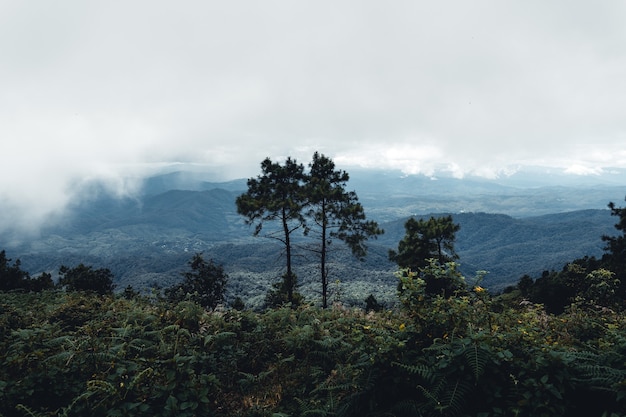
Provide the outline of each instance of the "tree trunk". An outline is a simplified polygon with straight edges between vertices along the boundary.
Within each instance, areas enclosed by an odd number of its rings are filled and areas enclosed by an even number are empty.
[[[286,216],[286,212],[283,207],[283,213],[282,218],[283,228],[285,235],[286,257],[287,268],[287,272],[284,283],[287,288],[287,292],[288,302],[293,305],[294,299],[293,300],[294,290],[294,284],[292,268],[291,255],[290,233]]]
[[[325,265],[326,261],[327,241],[326,234],[327,236],[327,223],[326,219],[325,206],[322,209],[322,241],[320,258],[321,269],[322,291],[322,306],[324,309],[328,307],[327,297],[328,287],[326,266]]]

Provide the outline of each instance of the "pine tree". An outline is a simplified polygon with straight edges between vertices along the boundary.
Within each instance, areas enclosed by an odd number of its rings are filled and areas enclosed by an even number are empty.
[[[279,221],[280,225],[279,230],[271,230],[263,236],[277,240],[284,244],[287,270],[283,277],[283,282],[280,286],[286,293],[287,302],[294,304],[296,300],[295,293],[297,282],[292,266],[292,233],[304,226],[302,211],[304,203],[302,189],[305,180],[304,166],[289,157],[284,164],[274,163],[267,157],[261,164],[262,174],[255,178],[250,178],[247,183],[248,188],[247,192],[239,196],[236,201],[238,213],[246,217],[246,224],[255,225],[254,235],[258,237],[267,222]]]
[[[406,233],[403,239],[398,243],[398,251],[389,250],[389,259],[397,263],[400,268],[409,268],[416,272],[420,269],[429,265],[429,259],[435,259],[440,265],[459,259],[454,249],[455,234],[461,227],[454,223],[451,215],[442,217],[436,218],[431,216],[428,220],[421,219],[409,218],[405,224]]]
[[[191,270],[181,273],[184,279],[182,283],[165,291],[170,299],[178,301],[183,299],[189,297],[203,307],[213,310],[224,301],[224,298],[228,277],[221,265],[215,264],[213,260],[205,261],[201,253],[196,253],[188,264]]]
[[[328,304],[328,275],[327,258],[330,245],[334,239],[342,240],[350,249],[353,255],[361,259],[366,255],[367,249],[365,242],[370,238],[375,238],[383,232],[375,221],[367,221],[363,207],[358,201],[358,197],[354,191],[346,191],[346,184],[349,179],[348,173],[341,170],[336,170],[334,162],[329,158],[315,151],[304,189],[307,201],[305,211],[307,220],[306,231],[308,235],[314,234],[320,244],[313,250],[319,255],[322,290],[322,305],[325,309]]]

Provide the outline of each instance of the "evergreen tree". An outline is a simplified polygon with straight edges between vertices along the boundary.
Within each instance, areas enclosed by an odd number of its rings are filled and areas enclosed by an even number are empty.
[[[439,270],[450,271],[455,271],[456,266],[453,261],[459,258],[454,249],[455,233],[460,229],[459,225],[453,223],[452,216],[448,216],[436,218],[431,216],[428,220],[411,218],[405,223],[406,234],[398,245],[398,251],[389,250],[389,259],[397,263],[401,269],[407,269],[416,273],[423,279],[426,285],[425,290],[429,295],[442,295],[449,296],[461,289],[458,285],[455,274],[440,274]]]
[[[6,255],[5,249],[0,252],[0,291],[7,291],[25,288],[29,275],[29,274],[21,269],[21,263],[19,259],[14,262],[13,265],[10,264],[11,260]]]
[[[441,265],[459,259],[454,249],[455,234],[460,229],[459,225],[454,223],[451,215],[437,218],[431,216],[429,220],[409,218],[405,224],[406,233],[403,239],[398,243],[398,251],[389,250],[389,259],[397,263],[400,268],[409,268],[416,272],[420,269],[429,265],[429,259],[434,259]]]
[[[306,224],[306,234],[314,234],[319,241],[319,246],[313,250],[319,255],[322,290],[322,304],[325,309],[328,304],[328,276],[327,257],[330,244],[336,238],[345,242],[355,256],[361,259],[366,255],[367,249],[364,241],[383,233],[375,221],[366,221],[363,207],[358,201],[358,197],[354,191],[347,192],[345,188],[349,177],[347,172],[335,169],[335,163],[330,159],[315,151],[304,190],[307,199],[306,218],[312,220]]]
[[[40,292],[45,290],[49,290],[54,288],[54,283],[51,274],[46,272],[42,272],[39,276],[25,280],[26,288],[31,291],[36,292]]]
[[[112,294],[114,288],[113,279],[113,275],[110,270],[106,268],[94,269],[81,263],[72,269],[66,266],[61,266],[59,270],[60,278],[58,284],[67,290],[72,291],[89,291],[97,293],[101,295]]]
[[[262,174],[255,178],[250,178],[247,183],[248,188],[247,192],[239,196],[236,201],[238,213],[246,217],[246,224],[255,225],[254,235],[258,236],[267,222],[279,221],[281,227],[277,230],[271,230],[263,236],[280,241],[284,245],[286,260],[286,272],[283,276],[283,283],[280,287],[286,294],[287,302],[295,304],[296,277],[292,267],[292,233],[303,227],[304,223],[302,212],[304,201],[302,190],[305,178],[304,167],[291,158],[287,158],[284,165],[274,163],[267,157],[261,164]]]
[[[610,202],[608,205],[611,211],[611,215],[618,217],[619,221],[615,224],[615,228],[623,234],[615,236],[602,235],[602,240],[606,242],[605,251],[607,252],[604,258],[611,270],[617,274],[621,278],[626,276],[626,208],[617,208],[614,203]]]
[[[181,284],[171,288],[166,291],[166,295],[172,300],[179,301],[187,297],[189,297],[203,307],[213,310],[221,303],[223,302],[228,278],[224,271],[223,267],[214,263],[213,260],[205,261],[201,253],[196,253],[188,264],[191,270],[181,274],[185,278]]]
[[[616,292],[616,296],[622,299],[626,298],[626,208],[617,207],[612,201],[607,205],[611,211],[611,215],[618,217],[618,222],[613,226],[622,233],[615,236],[602,235],[602,240],[606,242],[605,253],[602,259],[603,267],[609,270],[615,274],[615,278],[620,282]]]

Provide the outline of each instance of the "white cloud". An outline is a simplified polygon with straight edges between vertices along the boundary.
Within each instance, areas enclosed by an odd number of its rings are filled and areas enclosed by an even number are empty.
[[[582,175],[586,176],[589,175],[600,175],[604,173],[604,169],[597,167],[589,167],[576,164],[568,167],[563,172],[567,174]]]
[[[459,178],[466,175],[501,176],[525,165],[545,165],[563,168],[579,166],[591,171],[608,167],[626,167],[626,121],[622,114],[626,104],[626,27],[622,22],[626,6],[621,3],[456,1],[430,2],[318,1],[220,2],[212,1],[54,2],[36,1],[0,3],[0,138],[4,150],[0,155],[0,193],[4,206],[15,207],[25,221],[62,207],[72,195],[72,186],[86,179],[102,177],[121,187],[126,176],[158,164],[189,162],[210,166],[225,177],[254,176],[263,157],[283,158],[290,155],[305,163],[316,149],[334,158],[337,164],[390,167],[430,175],[442,170]]]

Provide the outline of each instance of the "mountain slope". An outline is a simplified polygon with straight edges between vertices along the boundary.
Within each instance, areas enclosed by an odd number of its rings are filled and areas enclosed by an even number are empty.
[[[265,292],[283,273],[282,247],[272,240],[252,237],[252,231],[236,212],[235,200],[239,192],[214,188],[202,191],[174,190],[122,200],[104,196],[74,206],[66,221],[44,230],[39,238],[8,249],[8,256],[21,259],[24,269],[34,274],[44,271],[56,272],[61,265],[73,266],[81,262],[95,266],[110,268],[116,277],[116,285],[121,289],[130,284],[138,288],[155,285],[168,286],[177,281],[194,252],[200,252],[224,265],[231,278],[228,296],[242,295],[256,305],[260,303]],[[613,234],[615,221],[608,210],[585,210],[531,217],[515,218],[505,214],[463,213],[453,214],[454,221],[461,225],[456,244],[462,271],[471,278],[478,269],[490,271],[483,284],[487,287],[496,290],[515,283],[525,273],[536,277],[545,269],[559,269],[567,262],[586,255],[602,255],[602,234]],[[382,301],[394,299],[396,266],[387,259],[388,250],[396,247],[404,232],[404,218],[380,224],[387,232],[369,244],[369,255],[364,262],[355,261],[340,242],[333,243],[329,263],[331,270],[331,282],[338,281],[334,290],[358,304],[372,291]],[[296,249],[296,271],[304,292],[315,300],[318,290],[318,268],[316,259],[300,245]]]

